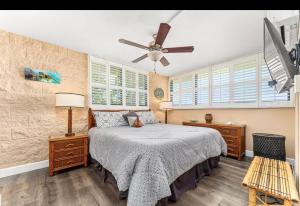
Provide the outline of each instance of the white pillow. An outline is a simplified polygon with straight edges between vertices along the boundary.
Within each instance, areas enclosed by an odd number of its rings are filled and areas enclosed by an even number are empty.
[[[136,112],[139,116],[141,121],[145,124],[154,124],[159,122],[157,121],[153,112],[154,111],[143,111],[141,112]]]
[[[105,128],[112,127],[125,126],[129,124],[124,120],[123,115],[124,114],[125,114],[129,111],[113,112],[108,112],[97,111],[93,112],[95,120],[96,120],[96,124],[98,128]]]

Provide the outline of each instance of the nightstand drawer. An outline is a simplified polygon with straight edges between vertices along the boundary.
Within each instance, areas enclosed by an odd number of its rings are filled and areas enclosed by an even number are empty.
[[[75,148],[67,149],[56,151],[54,153],[54,158],[56,159],[67,158],[75,156],[82,155],[84,154],[84,148],[82,147],[80,148]]]
[[[59,160],[55,160],[54,163],[54,169],[61,168],[68,168],[66,167],[77,165],[84,164],[84,156],[76,156],[78,157],[68,158],[70,159]]]
[[[229,145],[227,145],[227,150],[229,154],[237,154],[238,152],[237,151],[237,147]]]
[[[54,143],[54,150],[56,151],[58,150],[71,148],[82,147],[84,146],[84,142],[83,139],[80,139],[76,140],[70,140],[58,141]]]
[[[237,134],[237,130],[236,129],[228,128],[220,128],[219,130],[222,135],[229,135],[236,136]]]
[[[223,137],[225,141],[228,145],[233,145],[237,146],[238,144],[238,139],[236,137],[228,136],[224,135]]]

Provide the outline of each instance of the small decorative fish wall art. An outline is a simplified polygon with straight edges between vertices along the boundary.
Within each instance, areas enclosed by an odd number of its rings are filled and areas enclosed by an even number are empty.
[[[61,82],[61,77],[60,73],[56,72],[43,70],[27,68],[24,68],[24,73],[26,81],[27,80],[37,81],[49,83],[60,84]]]

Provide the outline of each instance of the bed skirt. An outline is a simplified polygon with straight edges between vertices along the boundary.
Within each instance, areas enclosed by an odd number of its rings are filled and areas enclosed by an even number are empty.
[[[196,188],[197,184],[199,181],[201,179],[205,176],[209,176],[212,172],[213,168],[217,167],[221,156],[217,156],[204,161],[203,162],[196,165],[176,179],[170,186],[171,192],[171,196],[167,197],[169,198],[164,198],[163,201],[169,200],[170,201],[176,202],[183,193],[188,190]],[[111,180],[108,182],[112,182],[116,187],[116,181],[113,176],[109,171],[104,168],[104,181],[109,180]],[[128,191],[119,191],[120,197],[120,199],[124,199],[127,197]],[[97,162],[100,166],[101,169],[102,167],[95,159],[91,160]]]
[[[170,185],[171,193],[172,193],[170,197],[167,198],[172,201],[177,201],[181,194],[190,189],[192,189],[196,188],[197,184],[201,178],[202,179],[204,176],[208,176],[212,173],[212,169],[217,167],[219,162],[220,158],[221,157],[217,156],[204,161],[204,162],[198,164],[183,174],[179,177]]]

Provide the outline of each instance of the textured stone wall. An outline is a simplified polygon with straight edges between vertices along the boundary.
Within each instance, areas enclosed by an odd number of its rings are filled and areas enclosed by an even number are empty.
[[[80,93],[86,96],[87,92],[88,66],[86,54],[81,53],[40,41],[3,31],[0,31],[0,168],[3,168],[28,163],[40,161],[48,159],[48,135],[60,135],[66,133],[67,129],[67,110],[62,108],[55,108],[55,92],[71,92]],[[24,67],[28,67],[38,69],[57,71],[62,75],[62,80],[61,84],[56,84],[37,82],[25,80],[23,71]],[[73,129],[75,132],[86,131],[87,127],[87,109],[73,109]]]

